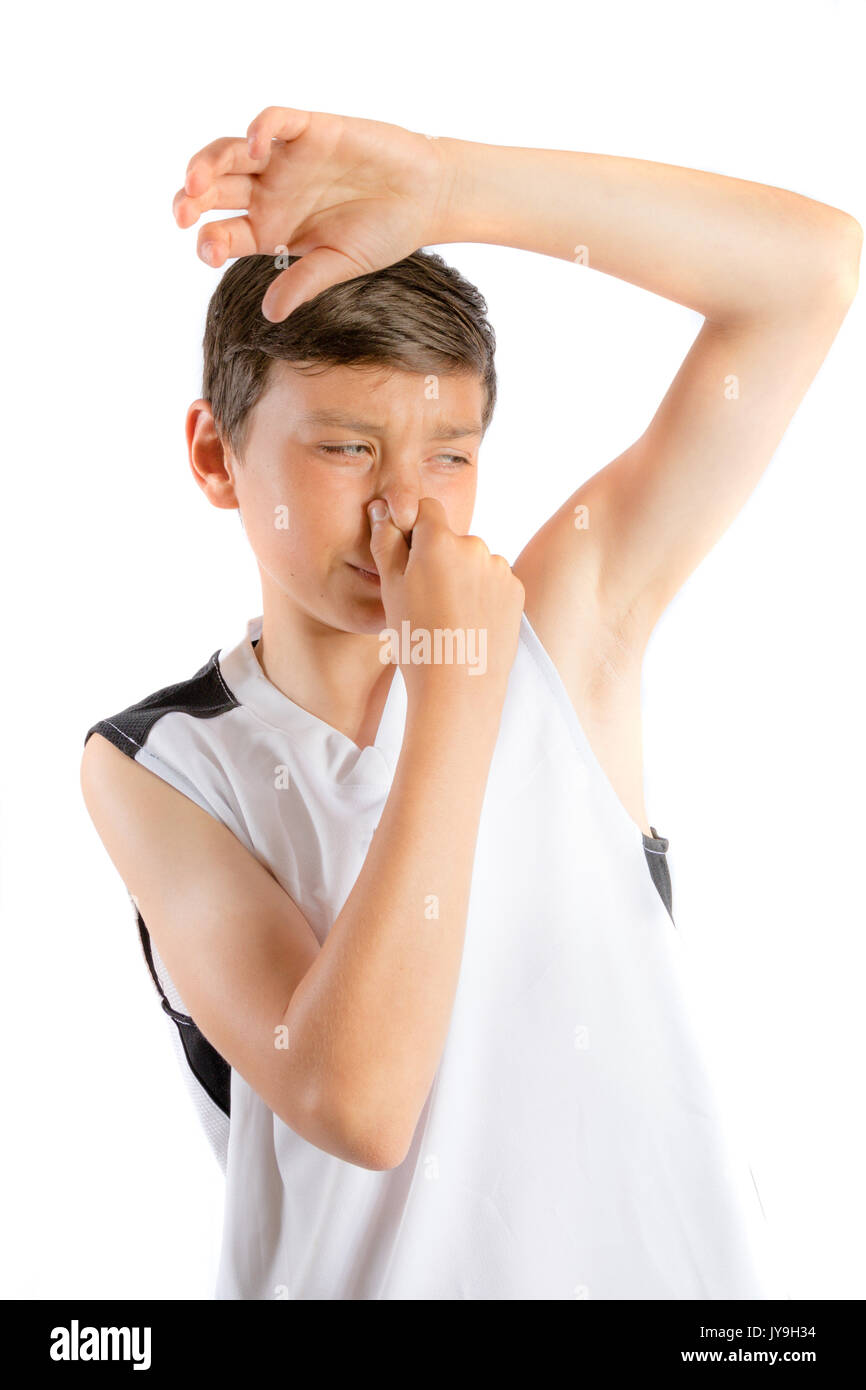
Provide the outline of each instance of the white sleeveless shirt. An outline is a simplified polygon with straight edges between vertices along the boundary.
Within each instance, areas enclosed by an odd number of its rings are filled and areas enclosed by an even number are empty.
[[[223,1237],[215,1294],[218,1299],[486,1300],[787,1298],[789,1294],[750,1168],[732,1132],[702,1030],[686,946],[647,866],[651,841],[627,813],[591,748],[557,670],[524,614],[481,811],[459,982],[444,1050],[407,1158],[392,1171],[365,1170],[320,1150],[289,1128],[199,1034],[137,914],[144,947],[172,1018],[178,1052],[226,1182]],[[254,654],[263,621],[255,617],[239,640],[217,652],[191,677],[92,727],[224,823],[279,881],[323,942],[355,883],[387,798],[402,743],[408,701],[402,672],[395,670],[375,742],[364,750],[269,683]]]

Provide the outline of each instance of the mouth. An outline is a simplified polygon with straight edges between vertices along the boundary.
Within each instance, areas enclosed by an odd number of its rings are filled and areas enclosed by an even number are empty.
[[[351,564],[349,566],[367,582],[376,586],[380,586],[380,577],[377,571],[365,569],[359,566]]]

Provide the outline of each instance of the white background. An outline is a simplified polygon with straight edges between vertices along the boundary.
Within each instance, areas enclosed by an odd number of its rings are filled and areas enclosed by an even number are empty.
[[[462,4],[212,4],[38,6],[12,20],[4,101],[4,372],[2,833],[3,1295],[7,1297],[211,1297],[220,1230],[222,1178],[193,1111],[143,959],[125,890],[89,821],[78,786],[83,734],[98,719],[195,670],[260,610],[257,573],[235,513],[212,510],[191,478],[184,439],[184,410],[200,393],[200,346],[207,301],[220,275],[195,258],[195,230],[179,231],[170,208],[191,154],[218,135],[239,135],[266,104],[343,112],[464,139],[637,156],[779,185],[842,208],[866,224],[862,153],[862,3],[539,3],[514,9]],[[862,292],[753,498],[665,613],[647,653],[643,698],[647,813],[670,843],[675,915],[704,968],[743,1110],[763,1203],[784,1247],[796,1297],[866,1297],[863,1084],[863,530],[866,502],[861,408],[866,308]],[[587,268],[515,250],[468,244],[440,249],[485,294],[499,343],[500,404],[484,445],[474,530],[510,559],[577,485],[641,434],[700,326],[699,315]]]

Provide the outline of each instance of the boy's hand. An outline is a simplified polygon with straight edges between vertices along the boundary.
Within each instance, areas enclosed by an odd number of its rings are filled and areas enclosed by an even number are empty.
[[[467,651],[483,652],[483,666],[474,671],[485,679],[467,679],[467,670],[461,667],[400,661],[411,705],[431,692],[435,701],[450,691],[467,695],[476,709],[499,714],[518,644],[525,589],[502,555],[491,554],[482,539],[474,535],[460,535],[452,531],[440,499],[421,496],[409,546],[390,516],[385,499],[376,499],[387,514],[376,521],[368,510],[371,526],[371,551],[378,570],[387,626],[399,635],[402,646],[402,623],[408,620],[411,633],[443,631],[463,631]]]
[[[436,139],[387,123],[280,107],[266,107],[249,125],[246,138],[225,137],[207,145],[190,159],[184,186],[175,196],[172,210],[179,227],[188,227],[211,209],[245,209],[246,215],[202,224],[198,234],[197,254],[216,268],[229,258],[255,254],[280,255],[280,248],[303,258],[274,279],[263,300],[263,315],[274,323],[284,320],[297,306],[332,285],[390,266],[421,247],[444,240],[453,181],[448,155]]]

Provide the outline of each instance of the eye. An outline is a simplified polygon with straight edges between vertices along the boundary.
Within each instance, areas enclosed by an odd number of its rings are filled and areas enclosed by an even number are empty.
[[[318,446],[321,452],[332,456],[336,455],[356,460],[364,455],[353,451],[369,451],[369,446],[362,443],[346,443],[337,445],[322,445]],[[454,454],[445,453],[438,455],[439,459],[446,461],[445,465],[449,470],[456,469],[469,464],[469,459],[464,456]]]
[[[330,446],[326,445],[320,447],[322,452],[333,455],[335,454],[346,455],[353,458],[357,458],[358,454],[349,454],[349,450],[366,449],[370,446],[362,444],[342,444]]]

